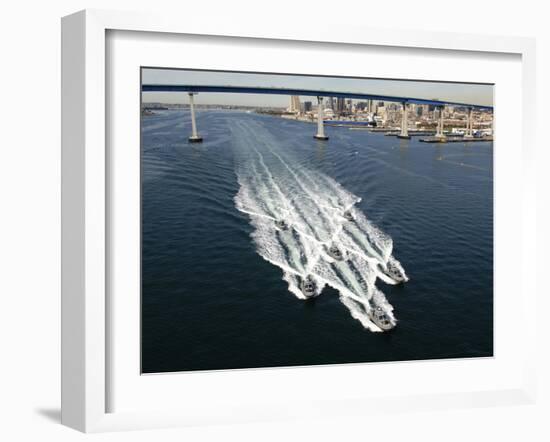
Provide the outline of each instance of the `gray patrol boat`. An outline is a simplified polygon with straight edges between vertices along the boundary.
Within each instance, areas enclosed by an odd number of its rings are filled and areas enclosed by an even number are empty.
[[[302,280],[300,288],[301,288],[302,292],[305,296],[309,298],[315,296],[316,294],[316,284],[311,275],[308,275],[307,277]]]
[[[404,274],[402,270],[390,259],[385,266],[379,263],[379,267],[383,273],[398,283],[403,283],[409,280]]]
[[[275,225],[279,230],[283,231],[287,231],[289,227],[287,223],[282,219],[281,220],[277,220],[275,221]]]
[[[342,259],[343,261],[343,255],[339,248],[334,245],[332,245],[328,248],[327,252],[333,259],[341,261]]]
[[[348,210],[349,211],[345,211],[343,215],[346,220],[350,221],[354,221],[354,218],[351,212]]]
[[[392,329],[396,326],[395,322],[388,316],[380,306],[376,306],[369,312],[369,316],[373,323],[377,325],[381,329],[384,331],[388,331]]]

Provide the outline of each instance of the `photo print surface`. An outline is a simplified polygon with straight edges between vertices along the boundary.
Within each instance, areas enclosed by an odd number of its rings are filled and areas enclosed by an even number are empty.
[[[142,68],[141,101],[141,364],[143,373],[482,357],[493,356],[493,85],[481,84]]]

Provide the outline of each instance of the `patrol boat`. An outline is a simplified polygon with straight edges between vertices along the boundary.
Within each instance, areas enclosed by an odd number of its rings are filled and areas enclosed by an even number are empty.
[[[396,324],[384,311],[380,306],[375,306],[377,307],[372,308],[370,312],[369,311],[369,316],[373,323],[377,326],[384,331],[388,331],[394,328]]]
[[[385,266],[379,263],[379,267],[383,273],[389,277],[397,283],[403,283],[409,280],[408,279],[403,270],[393,259],[389,259]]]
[[[345,211],[343,215],[346,220],[350,221],[354,221],[354,218],[350,211],[348,210],[349,211]]]
[[[308,275],[305,279],[302,280],[301,284],[301,288],[302,292],[305,296],[309,298],[315,296],[316,294],[316,286],[315,282],[311,276],[312,275]]]
[[[288,230],[288,225],[285,221],[281,219],[282,220],[277,220],[275,221],[275,225],[279,230],[284,231]]]
[[[335,245],[331,245],[328,249],[327,252],[332,258],[339,261],[343,259],[343,255],[341,251]]]

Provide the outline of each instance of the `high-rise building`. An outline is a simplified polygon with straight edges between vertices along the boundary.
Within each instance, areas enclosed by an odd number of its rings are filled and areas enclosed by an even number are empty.
[[[339,97],[337,98],[336,107],[336,111],[337,115],[342,115],[340,114],[344,113],[345,107],[345,100],[343,97]]]
[[[327,104],[326,108],[333,110],[334,110],[334,97],[328,97]]]
[[[368,100],[367,103],[366,111],[370,113],[374,112],[373,111],[373,100]]]
[[[291,96],[290,99],[290,103],[289,112],[294,113],[300,113],[301,111],[300,97],[298,96]]]
[[[371,100],[369,100],[370,104],[369,112],[376,114],[377,113],[378,105],[375,101]]]
[[[376,109],[376,115],[380,117],[382,120],[382,122],[385,122],[387,119],[388,118],[387,109],[383,104],[383,102],[379,102]]]
[[[310,112],[312,109],[312,102],[310,101],[305,101],[304,104],[304,112]]]

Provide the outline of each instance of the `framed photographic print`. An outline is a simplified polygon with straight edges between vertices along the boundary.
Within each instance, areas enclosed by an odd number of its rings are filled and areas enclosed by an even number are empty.
[[[88,10],[63,19],[63,423],[86,431],[365,413],[380,407],[389,410],[531,402],[534,386],[530,338],[535,330],[528,306],[535,302],[533,284],[524,274],[526,248],[534,247],[530,193],[534,186],[528,174],[531,119],[533,45],[530,40],[395,31],[390,35],[347,29],[334,41],[328,34],[260,29],[239,29],[198,21],[187,28],[167,18]],[[519,215],[509,202],[526,208]]]
[[[142,373],[197,370],[493,356],[493,85],[168,69],[143,67],[142,71],[141,174]],[[401,321],[393,303],[405,314]]]

